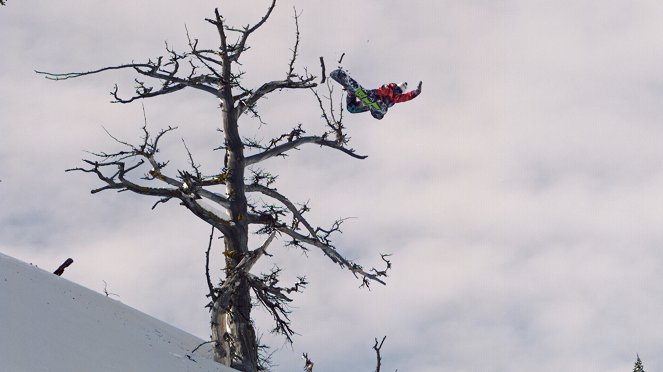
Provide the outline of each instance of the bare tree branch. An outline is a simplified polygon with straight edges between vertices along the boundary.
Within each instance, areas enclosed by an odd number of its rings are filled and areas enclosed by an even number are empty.
[[[222,66],[222,62],[210,56],[217,56],[218,52],[211,50],[201,50],[197,49],[198,39],[192,40],[189,33],[188,29],[185,24],[185,29],[188,42],[191,52],[191,54],[195,56],[197,60],[201,63],[214,75],[219,79],[222,79],[222,77],[219,73],[210,63],[218,66]]]
[[[163,57],[158,57],[156,61],[149,60],[145,63],[133,63],[116,65],[83,72],[63,73],[53,73],[41,71],[34,72],[43,75],[48,79],[55,80],[64,80],[115,70],[131,69],[141,75],[162,81],[160,87],[148,86],[142,81],[135,79],[135,95],[127,99],[119,96],[117,84],[111,92],[115,103],[129,103],[141,99],[172,93],[188,87],[205,91],[220,98],[218,87],[222,82],[215,70],[207,65],[214,73],[210,74],[196,74],[197,66],[193,64],[192,58],[209,61],[215,61],[205,55],[209,52],[194,50],[190,53],[180,54],[166,47],[170,57],[165,62]],[[185,77],[179,76],[181,62],[188,62],[191,71]]]
[[[259,192],[265,195],[275,199],[284,205],[292,213],[293,217],[296,221],[301,222],[306,228],[311,236],[316,236],[316,232],[310,224],[302,215],[296,206],[286,197],[275,190],[265,186],[256,184],[251,185],[247,185],[246,188],[247,192]]]
[[[247,26],[243,29],[228,28],[228,30],[238,32],[242,34],[238,42],[233,47],[234,53],[230,56],[229,60],[237,62],[239,58],[243,52],[247,50],[246,44],[248,37],[265,23],[271,14],[276,4],[276,0],[272,0],[272,2],[268,9],[266,13],[258,23],[251,27]]]
[[[378,338],[375,338],[375,343],[373,347],[376,353],[376,357],[377,359],[375,372],[380,372],[381,368],[381,356],[380,352],[386,338],[386,336],[385,335],[380,343],[378,343]]]
[[[322,56],[320,58],[319,56],[321,68],[321,79],[320,84],[321,84],[325,83],[326,79],[326,72],[324,60]]]
[[[316,90],[311,89],[319,104],[322,115],[322,117],[331,131],[330,133],[334,134],[336,139],[335,143],[341,146],[349,142],[349,138],[344,132],[345,127],[342,123],[343,117],[343,107],[342,102],[339,106],[339,118],[336,117],[333,96],[333,87],[328,80],[326,85],[329,95],[325,97],[329,104],[329,109],[326,109],[323,103],[323,100]]]
[[[221,64],[223,68],[222,78],[225,84],[229,83],[228,78],[230,75],[230,61],[228,56],[229,50],[227,43],[227,38],[224,27],[223,19],[220,14],[217,7],[215,9],[215,19],[206,19],[207,21],[216,26],[219,37],[220,43],[220,51]]]
[[[244,258],[239,263],[235,269],[243,271],[248,274],[252,268],[257,261],[264,255],[270,255],[265,252],[275,237],[275,233],[271,233],[264,243],[258,248],[246,254]]]
[[[154,65],[153,63],[140,64],[133,63],[129,64],[124,64],[115,66],[111,66],[89,71],[84,72],[62,73],[53,73],[35,70],[36,73],[43,75],[47,78],[46,79],[59,81],[60,80],[65,80],[98,73],[111,70],[117,70],[129,68],[137,69],[141,68],[152,69]]]
[[[246,100],[240,101],[240,104],[238,108],[238,114],[240,116],[250,108],[254,107],[258,101],[268,94],[277,90],[286,89],[302,89],[311,88],[318,85],[312,81],[316,78],[313,76],[309,76],[307,77],[301,77],[299,81],[294,81],[289,78],[285,80],[277,80],[265,83],[248,97]]]
[[[178,128],[176,127],[169,127],[165,130],[161,130],[153,139],[145,126],[142,127],[143,133],[143,143],[139,145],[132,145],[115,137],[107,131],[106,132],[112,139],[128,148],[128,150],[111,153],[98,153],[94,155],[103,159],[119,159],[115,163],[119,163],[131,158],[143,158],[149,162],[152,168],[148,173],[149,177],[146,179],[156,179],[176,188],[180,189],[183,193],[197,197],[203,197],[216,203],[225,208],[229,207],[229,202],[227,198],[223,196],[205,189],[203,187],[225,183],[225,176],[222,174],[207,178],[203,178],[200,174],[198,167],[195,163],[191,154],[185,144],[190,163],[196,174],[195,176],[189,174],[185,172],[180,172],[180,180],[165,175],[161,172],[167,163],[158,162],[155,157],[159,150],[159,141],[165,134]],[[176,196],[171,193],[153,193],[154,196],[162,196],[163,198],[156,203],[153,208],[158,204],[165,202]],[[113,182],[109,183],[107,177],[99,177],[104,181],[110,185],[101,189],[94,190],[94,193],[110,188],[122,189],[121,185]],[[85,160],[89,164],[97,164],[101,167],[113,163],[105,164]],[[73,170],[82,170],[80,167]],[[125,175],[129,170],[123,172]]]
[[[298,50],[300,39],[299,24],[298,19],[299,21],[299,16],[295,7],[293,6],[295,24],[296,32],[296,39],[295,44],[292,50],[293,54],[289,64],[289,68],[287,78],[295,77],[294,72],[294,66],[296,59],[298,55]]]
[[[206,260],[205,261],[205,269],[206,279],[209,291],[208,296],[213,300],[211,301],[216,301],[217,297],[215,293],[214,287],[211,281],[209,269],[210,251],[212,246],[214,231],[215,229],[213,225],[210,234],[208,247],[205,256]]]
[[[112,293],[108,291],[108,285],[106,281],[102,280],[103,284],[104,282],[104,287],[103,291],[106,296],[107,297],[111,296],[115,296],[120,297],[118,294]]]
[[[330,242],[330,235],[336,232],[340,232],[340,226],[343,220],[336,221],[330,229],[314,228],[303,216],[297,207],[286,197],[275,190],[260,184],[246,185],[246,192],[257,192],[277,200],[289,210],[293,217],[293,227],[288,227],[282,224],[273,224],[272,228],[293,238],[293,243],[298,246],[303,248],[300,242],[317,247],[329,258],[334,262],[345,268],[349,269],[354,275],[362,278],[362,285],[370,287],[370,281],[375,281],[384,285],[386,283],[380,278],[388,276],[388,270],[391,269],[391,262],[387,260],[388,254],[381,254],[381,258],[385,262],[386,266],[385,270],[380,270],[373,268],[368,272],[364,270],[361,266],[348,260],[339,253]],[[298,232],[298,223],[302,223],[305,227],[309,235],[304,235]],[[263,223],[263,221],[257,221],[254,223]]]
[[[370,282],[374,281],[386,286],[386,283],[379,277],[384,275],[371,274],[371,273],[365,271],[360,265],[348,260],[339,253],[338,253],[334,247],[329,244],[312,237],[305,236],[285,226],[277,226],[275,229],[291,237],[296,241],[305,243],[317,247],[329,258],[335,263],[349,270],[357,277],[361,277],[363,286],[370,287]]]
[[[211,340],[213,341],[207,341],[203,342],[198,345],[190,352],[188,356],[195,353],[199,348],[205,345],[216,342],[217,341]]]
[[[158,151],[157,145],[159,138],[167,131],[162,131],[152,143],[149,142],[149,135],[146,131],[145,144],[139,147],[131,146],[132,151],[98,155],[106,158],[121,157],[125,158],[141,156],[147,158],[154,168],[150,172],[150,176],[163,181],[177,188],[159,188],[140,185],[127,179],[127,175],[145,162],[141,160],[134,165],[127,168],[125,161],[113,161],[103,162],[84,160],[91,168],[73,168],[66,171],[79,171],[96,174],[106,185],[102,187],[92,190],[92,193],[113,189],[120,191],[131,191],[137,194],[160,197],[162,202],[172,199],[179,199],[181,203],[197,216],[223,232],[228,233],[229,222],[203,207],[196,199],[200,195],[223,205],[228,203],[227,199],[219,195],[203,189],[189,179],[188,183],[175,180],[162,174],[163,164],[157,162],[154,158],[154,154]],[[117,171],[110,175],[106,175],[102,169],[113,168]]]
[[[357,159],[364,159],[368,157],[366,156],[356,154],[354,149],[346,148],[337,144],[336,142],[327,140],[323,137],[317,136],[309,136],[305,137],[301,137],[297,139],[280,145],[261,153],[250,156],[245,159],[245,164],[248,166],[268,159],[280,155],[297,148],[304,144],[315,144],[332,148],[343,152]]]
[[[299,277],[297,282],[292,286],[287,288],[277,286],[279,280],[280,268],[275,268],[268,274],[264,274],[259,277],[248,273],[249,282],[259,302],[270,314],[275,322],[275,326],[271,332],[283,335],[289,343],[292,343],[292,337],[295,333],[290,325],[289,315],[291,312],[288,305],[293,300],[287,295],[293,292],[300,292],[308,283],[304,277]]]
[[[307,353],[303,353],[302,357],[305,361],[305,371],[308,372],[313,372],[314,363],[310,360]]]

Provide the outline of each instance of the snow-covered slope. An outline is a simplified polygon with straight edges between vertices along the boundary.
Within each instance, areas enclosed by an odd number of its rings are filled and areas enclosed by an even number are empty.
[[[103,295],[92,291],[53,274],[4,255],[0,253],[0,370],[9,372],[74,371],[162,372],[201,371],[229,372],[234,371],[210,360],[209,347],[202,347],[191,356],[191,350],[204,341]]]

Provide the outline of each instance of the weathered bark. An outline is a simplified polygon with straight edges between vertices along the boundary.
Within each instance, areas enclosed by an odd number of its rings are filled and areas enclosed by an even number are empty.
[[[257,340],[251,316],[251,288],[247,278],[237,271],[237,266],[248,250],[248,241],[249,227],[247,215],[247,201],[244,189],[244,177],[245,167],[244,148],[237,121],[238,117],[232,92],[232,84],[222,84],[219,89],[222,111],[222,126],[225,134],[227,163],[226,168],[226,192],[230,205],[228,209],[232,221],[229,233],[225,235],[225,251],[227,280],[237,280],[227,305],[222,303],[226,299],[219,297],[213,305],[212,318],[212,339],[215,343],[214,354],[215,360],[221,363],[246,372],[257,372],[258,360]],[[222,81],[229,82],[233,80],[230,60],[224,27],[221,16],[216,9],[215,24],[219,32],[222,70]],[[235,272],[239,275],[230,275]]]
[[[214,346],[214,358],[218,362],[245,372],[257,371],[258,361],[258,348],[256,334],[250,317],[251,307],[250,288],[247,279],[245,279],[240,281],[228,300],[231,309],[224,308],[224,301],[218,299],[214,304],[212,310],[212,339]]]

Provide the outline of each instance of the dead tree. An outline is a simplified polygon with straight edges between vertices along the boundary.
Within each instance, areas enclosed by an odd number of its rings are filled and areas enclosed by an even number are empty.
[[[384,343],[386,339],[385,335],[381,341],[375,338],[375,343],[373,347],[376,354],[376,365],[375,372],[380,372],[382,363],[381,350]],[[307,353],[303,353],[302,358],[304,359],[305,363],[304,371],[309,372],[313,372],[314,364],[309,357]]]
[[[376,367],[375,372],[380,372],[381,370],[381,365],[382,361],[381,354],[381,349],[386,339],[385,335],[382,340],[379,343],[377,338],[375,338],[375,343],[373,347],[376,353]]]
[[[212,236],[206,255],[206,274],[209,290],[213,350],[217,361],[237,369],[251,372],[259,370],[259,347],[251,315],[253,298],[270,313],[275,323],[273,331],[283,335],[289,342],[294,333],[289,320],[290,293],[300,291],[307,283],[303,276],[291,286],[281,286],[279,282],[280,267],[263,274],[252,273],[252,268],[259,259],[269,255],[268,248],[275,239],[280,239],[286,244],[306,250],[316,248],[333,262],[348,270],[367,286],[374,282],[383,284],[390,264],[385,255],[381,256],[387,266],[385,270],[367,269],[343,256],[332,243],[332,236],[340,230],[343,220],[334,221],[329,228],[317,226],[307,220],[308,204],[297,204],[274,188],[276,177],[264,170],[263,162],[269,159],[286,156],[292,151],[308,145],[339,151],[355,159],[366,158],[350,148],[342,123],[342,111],[334,110],[331,85],[327,85],[329,96],[322,96],[314,90],[316,77],[308,73],[295,73],[299,42],[298,14],[295,10],[296,38],[285,76],[252,88],[242,86],[242,73],[236,68],[247,49],[249,37],[269,19],[277,0],[272,0],[264,16],[256,24],[237,28],[228,25],[216,8],[213,17],[205,20],[217,31],[219,44],[213,48],[202,48],[197,39],[190,37],[186,51],[178,52],[166,45],[166,55],[145,62],[116,65],[84,72],[63,74],[38,72],[53,80],[64,80],[114,70],[128,70],[137,74],[135,92],[127,96],[120,93],[117,84],[111,92],[115,102],[122,103],[169,94],[191,88],[213,95],[219,100],[222,140],[218,148],[226,152],[224,164],[215,164],[218,174],[204,175],[187,147],[190,168],[170,172],[166,169],[168,162],[160,159],[159,144],[163,136],[177,128],[169,127],[153,134],[144,126],[142,139],[136,145],[113,137],[122,147],[120,151],[96,153],[94,158],[83,160],[85,165],[71,170],[89,173],[98,177],[102,184],[91,193],[108,190],[127,191],[158,198],[153,207],[175,199],[193,214],[224,236],[225,277],[214,286],[209,273],[209,251],[212,245]],[[258,103],[274,92],[293,89],[311,89],[316,99],[328,129],[317,135],[307,135],[301,124],[266,142],[247,139],[240,134],[239,121],[248,115],[259,117]],[[266,237],[262,245],[252,250],[249,244],[250,226]],[[249,198],[250,193],[261,197]],[[268,200],[259,204],[256,199]]]
[[[304,370],[307,372],[313,372],[314,364],[309,358],[307,353],[303,353],[302,358],[304,359],[305,363],[305,365]]]

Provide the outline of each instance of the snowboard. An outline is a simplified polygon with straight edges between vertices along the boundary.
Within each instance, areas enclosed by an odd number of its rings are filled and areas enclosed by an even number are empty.
[[[330,73],[330,77],[341,85],[347,90],[355,94],[357,98],[359,98],[362,103],[368,107],[373,117],[379,120],[383,118],[387,111],[386,105],[376,97],[373,92],[364,88],[359,84],[343,70],[339,68]]]

